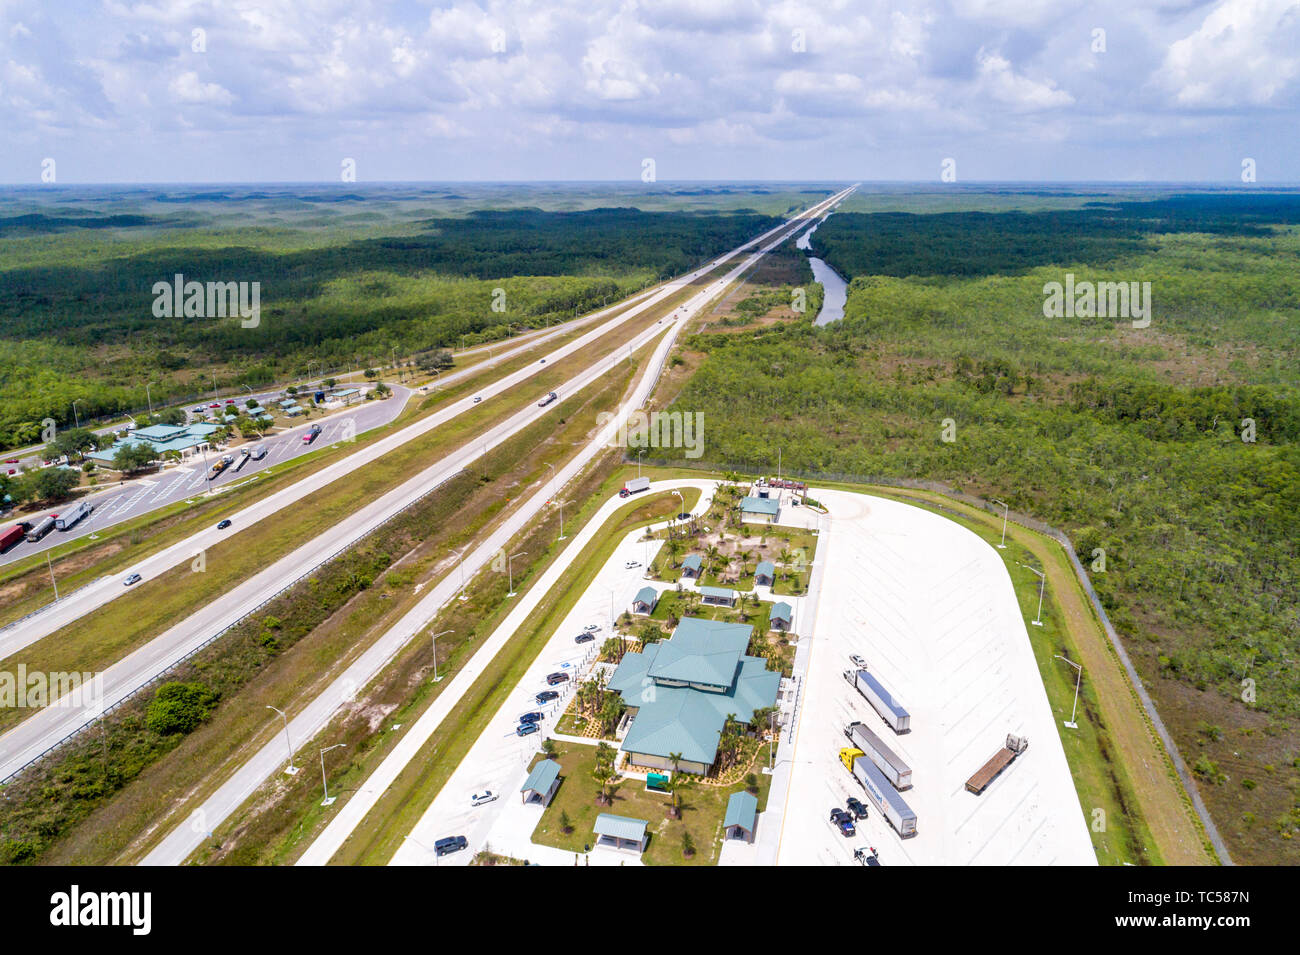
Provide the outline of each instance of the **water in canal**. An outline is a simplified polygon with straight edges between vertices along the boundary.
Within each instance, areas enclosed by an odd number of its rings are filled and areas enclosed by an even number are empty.
[[[823,326],[843,318],[847,295],[847,284],[829,265],[819,258],[809,256],[809,261],[812,268],[815,280],[823,286],[824,292],[822,306],[815,320],[815,325]],[[807,251],[810,247],[810,236],[818,227],[815,225],[800,236],[796,243],[797,248]]]

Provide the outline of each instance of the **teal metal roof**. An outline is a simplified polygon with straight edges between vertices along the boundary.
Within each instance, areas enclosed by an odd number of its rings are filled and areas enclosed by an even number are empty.
[[[558,777],[561,767],[559,763],[549,758],[538,763],[531,771],[520,792],[535,792],[546,796]]]
[[[634,599],[634,603],[639,602],[644,603],[652,607],[657,603],[658,597],[658,591],[653,587],[647,585],[639,590]]]
[[[593,830],[596,835],[635,841],[643,841],[648,821],[606,813],[601,813],[597,818]]]
[[[702,596],[716,599],[735,600],[737,593],[734,589],[727,588],[708,586],[701,586],[697,589]]]
[[[775,498],[764,498],[748,496],[741,500],[741,512],[771,516],[776,516],[779,512],[779,501]]]
[[[757,798],[747,791],[742,790],[731,795],[728,800],[723,823],[724,829],[734,826],[739,826],[752,834],[755,828],[757,809]]]
[[[792,618],[792,609],[791,605],[785,602],[778,602],[773,607],[770,615],[770,619],[780,619],[789,622]]]
[[[756,575],[764,575],[770,577],[774,577],[775,573],[775,564],[771,561],[760,561],[756,568]]]
[[[775,705],[781,674],[767,669],[763,658],[742,656],[753,628],[743,624],[724,623],[696,618],[684,618],[670,639],[649,645],[643,652],[626,654],[607,683],[608,689],[621,694],[627,705],[639,707],[621,747],[625,751],[667,758],[677,752],[687,761],[712,764],[726,717],[731,714],[748,724],[757,708]],[[721,691],[663,684],[661,679],[727,687]],[[730,666],[725,685],[711,682],[724,679],[722,673]]]
[[[702,559],[700,555],[696,554],[690,554],[683,560],[682,565],[683,569],[687,569],[698,570],[702,569]]]

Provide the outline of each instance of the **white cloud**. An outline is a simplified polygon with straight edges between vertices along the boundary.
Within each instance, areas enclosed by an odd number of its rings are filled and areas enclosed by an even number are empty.
[[[195,71],[187,71],[174,78],[169,85],[170,92],[176,99],[186,103],[222,105],[228,105],[234,101],[233,95],[219,84],[202,82]]]
[[[1200,107],[1212,106],[1261,105],[1275,102],[1285,92],[1295,93],[1300,67],[1300,0],[1227,0],[1211,11],[1193,33],[1171,44],[1155,81],[1181,105]]]

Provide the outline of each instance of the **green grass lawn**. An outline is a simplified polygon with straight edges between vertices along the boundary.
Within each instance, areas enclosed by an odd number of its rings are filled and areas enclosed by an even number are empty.
[[[744,779],[728,787],[696,784],[681,794],[682,814],[680,819],[669,819],[670,795],[649,791],[641,779],[624,779],[615,792],[612,806],[600,806],[595,802],[600,788],[591,775],[595,762],[595,745],[557,743],[556,760],[562,765],[560,787],[533,834],[533,842],[578,853],[594,843],[593,827],[598,814],[607,813],[647,820],[650,836],[642,861],[648,865],[716,865],[722,842],[722,824],[729,795],[745,789]],[[771,778],[760,771],[767,758],[766,744],[756,754],[752,770],[756,778],[759,813],[765,810]],[[682,833],[689,831],[697,849],[689,860],[682,855]],[[565,833],[561,825],[561,815],[566,813],[572,831]]]

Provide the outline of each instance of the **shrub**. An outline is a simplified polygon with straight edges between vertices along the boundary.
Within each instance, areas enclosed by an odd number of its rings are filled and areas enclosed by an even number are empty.
[[[160,686],[148,706],[146,714],[146,724],[153,731],[163,736],[177,733],[188,734],[207,718],[218,697],[217,693],[202,683],[185,683],[173,681]]]

